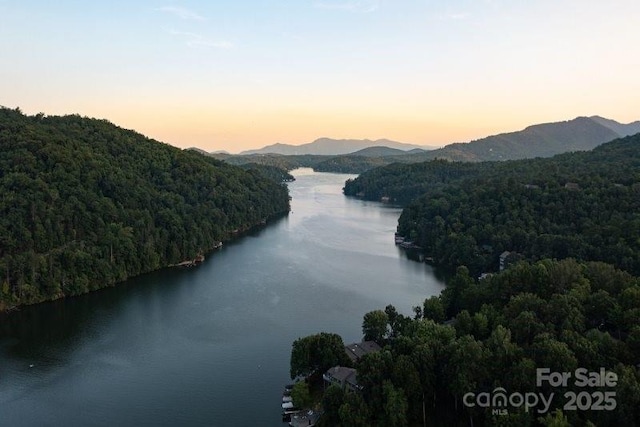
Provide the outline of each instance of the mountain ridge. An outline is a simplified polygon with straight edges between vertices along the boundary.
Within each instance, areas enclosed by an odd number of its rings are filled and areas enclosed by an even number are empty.
[[[520,131],[505,132],[466,142],[448,144],[444,147],[413,155],[407,154],[397,158],[398,161],[407,162],[425,161],[438,158],[454,161],[494,161],[541,157],[549,157],[566,152],[590,150],[602,144],[618,138],[640,133],[640,121],[624,124],[597,116],[588,117],[580,116],[570,120],[530,125]]]
[[[618,138],[640,133],[640,120],[625,124],[614,120],[595,115],[593,116],[580,116],[570,120],[532,124],[520,130],[499,133],[465,142],[455,142],[442,147],[426,146],[404,143],[387,139],[334,139],[326,137],[319,138],[309,143],[298,145],[279,143],[268,145],[262,148],[242,151],[238,156],[261,155],[271,155],[294,156],[298,155],[333,156],[393,157],[398,161],[404,161],[405,156],[417,156],[419,161],[437,158],[445,158],[449,160],[464,161],[506,160],[535,157],[547,157],[569,151],[579,151],[590,150],[601,144]],[[193,150],[206,154],[222,154],[219,152],[206,153],[194,146]],[[362,150],[377,148],[374,150],[364,151]]]
[[[279,143],[272,144],[259,149],[242,151],[239,155],[262,154],[270,154],[293,155],[307,154],[320,155],[341,155],[353,153],[366,148],[380,146],[406,151],[417,149],[427,150],[434,147],[429,147],[389,140],[384,138],[375,140],[365,139],[334,139],[326,137],[321,137],[309,143],[299,145],[295,145]]]
[[[428,153],[427,157],[436,158],[447,158],[451,160],[467,160],[474,161],[497,160],[507,160],[536,157],[548,157],[568,151],[579,151],[590,150],[601,144],[626,135],[621,135],[610,127],[602,124],[588,117],[578,117],[571,120],[530,125],[519,131],[502,133],[464,143],[451,144]]]
[[[393,156],[410,154],[413,152],[424,152],[425,150],[418,149],[414,149],[406,151],[394,148],[383,146],[371,146],[348,154],[352,156],[375,157]]]
[[[609,128],[620,135],[622,137],[633,135],[640,132],[640,120],[635,121],[627,124],[620,123],[614,120],[608,119],[597,115],[588,117],[592,120],[600,124]]]
[[[427,150],[423,147],[406,150],[381,146],[364,148],[350,153],[337,155],[299,154],[268,154],[260,153],[235,155],[209,154],[207,155],[235,164],[251,162],[277,166],[289,170],[298,167],[310,167],[322,172],[360,173],[373,168],[393,163],[414,163],[437,159],[471,162],[513,160],[540,157],[549,157],[566,152],[587,151],[612,140],[622,137],[640,133],[640,121],[625,124],[598,116],[582,116],[569,120],[536,124],[517,131],[506,132],[466,142],[453,143],[440,148]],[[383,143],[389,140],[356,140],[365,143]],[[341,141],[321,138],[315,141],[338,143]],[[274,144],[274,146],[287,149],[292,147],[285,144]]]

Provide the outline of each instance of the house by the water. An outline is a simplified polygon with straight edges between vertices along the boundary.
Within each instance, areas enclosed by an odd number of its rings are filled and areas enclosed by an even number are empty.
[[[357,370],[349,367],[335,366],[326,371],[323,375],[323,379],[327,385],[336,385],[346,391],[359,392],[363,389],[357,382]],[[345,345],[345,351],[351,361],[355,363],[368,354],[379,352],[382,348],[375,341],[364,341],[362,342]]]

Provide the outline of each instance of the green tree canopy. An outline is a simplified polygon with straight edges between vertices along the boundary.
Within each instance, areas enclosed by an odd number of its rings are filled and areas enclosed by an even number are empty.
[[[330,368],[336,366],[348,366],[350,361],[345,351],[345,347],[341,337],[336,334],[322,332],[317,334],[298,339],[293,343],[292,347],[290,363],[290,374],[292,379],[298,376],[308,376],[314,374],[321,374]]]
[[[106,121],[75,116],[25,116],[18,111],[0,108],[0,247],[0,308],[76,295],[112,285],[133,276],[190,259],[215,247],[219,242],[289,210],[288,192],[285,186],[268,179],[256,170],[244,170],[188,150],[182,150],[147,138],[135,132],[120,128]]]
[[[381,344],[384,342],[389,333],[389,317],[387,313],[381,310],[376,310],[365,314],[362,326],[365,341],[366,340],[371,340]]]

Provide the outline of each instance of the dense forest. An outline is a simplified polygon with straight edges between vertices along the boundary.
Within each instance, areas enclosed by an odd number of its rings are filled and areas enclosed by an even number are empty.
[[[377,200],[386,196],[393,202],[407,204],[399,220],[398,232],[420,246],[436,263],[453,270],[459,265],[466,265],[474,275],[498,269],[498,256],[505,251],[512,252],[514,258],[538,259],[549,258],[561,259],[571,257],[579,259],[604,261],[635,274],[640,274],[640,134],[605,144],[589,152],[568,153],[551,158],[502,162],[458,163],[435,161],[412,165],[393,165],[368,172],[345,184],[345,194]]]
[[[350,179],[345,182],[344,194],[348,196],[356,196],[368,200],[379,201],[384,198],[395,204],[406,205],[418,197],[430,191],[447,186],[464,178],[472,178],[492,169],[495,164],[489,163],[452,162],[442,159],[406,165],[397,163],[384,167],[374,169],[360,175],[355,179]]]
[[[294,176],[287,172],[288,171],[279,167],[269,165],[253,163],[246,163],[239,166],[246,170],[255,170],[266,178],[279,183],[290,182],[295,181]]]
[[[255,169],[245,170],[188,150],[181,150],[118,127],[106,121],[77,116],[49,117],[43,115],[25,116],[18,110],[0,109],[0,310],[15,306],[80,294],[114,284],[136,275],[170,265],[208,251],[220,241],[290,209],[287,188]]]
[[[452,269],[459,265],[466,265],[474,275],[498,269],[498,255],[505,251],[513,252],[514,256],[534,260],[545,258],[560,259],[572,257],[582,260],[603,261],[640,276],[640,134],[609,143],[592,151],[561,155],[555,158],[515,162],[498,165],[491,171],[426,193],[405,208],[399,221],[399,233],[412,239],[440,264]]]
[[[329,158],[320,162],[313,166],[314,170],[320,172],[348,173],[353,174],[359,174],[374,168],[384,166],[394,162],[390,159],[397,159],[397,161],[401,161],[405,159],[410,159],[410,155],[394,156],[370,156],[348,155],[342,155]]]
[[[364,156],[351,154],[345,155],[318,155],[308,154],[292,155],[270,154],[258,154],[236,155],[217,153],[213,154],[207,153],[203,154],[236,165],[257,164],[272,167],[276,167],[288,171],[298,168],[312,168],[318,172],[351,173],[361,173],[377,167],[388,165],[395,162],[408,163],[413,163],[422,161],[425,159],[414,154],[410,154],[387,156]]]
[[[321,421],[322,426],[397,426],[420,425],[475,426],[490,425],[503,426],[640,425],[640,280],[607,264],[596,262],[580,263],[568,258],[562,261],[542,260],[532,264],[523,261],[481,281],[474,280],[465,267],[460,267],[441,295],[426,299],[423,304],[414,308],[415,316],[408,317],[398,313],[393,306],[367,313],[363,320],[363,335],[383,345],[382,351],[366,355],[354,364],[361,392],[346,392],[334,385],[326,388],[321,398],[324,411]],[[312,373],[309,382],[312,386],[321,381],[317,376],[328,366],[349,366],[341,340],[333,334],[323,333],[297,340],[292,347],[291,365],[292,375]],[[548,380],[538,381],[537,368],[547,368],[550,372],[571,374],[566,384],[553,386]],[[603,369],[614,382],[582,384],[580,377],[600,375]],[[511,395],[528,395],[529,408]],[[492,400],[499,395],[509,396],[509,400]]]
[[[298,168],[307,167],[313,168],[321,162],[332,156],[310,155],[291,155],[269,154],[232,155],[228,154],[210,154],[209,156],[226,162],[230,164],[241,166],[247,164],[257,164],[272,167],[276,167],[288,171]]]

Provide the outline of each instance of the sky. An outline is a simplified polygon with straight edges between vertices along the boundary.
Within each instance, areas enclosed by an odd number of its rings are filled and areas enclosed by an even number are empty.
[[[104,119],[175,146],[235,152],[275,143],[302,144],[320,137],[365,139],[386,138],[403,142],[435,146],[471,140],[498,133],[519,130],[531,124],[568,120],[580,116],[599,115],[625,123],[640,119],[640,2],[636,0],[243,0],[228,1],[172,0],[0,0],[0,105],[19,109],[28,114],[76,114]]]

